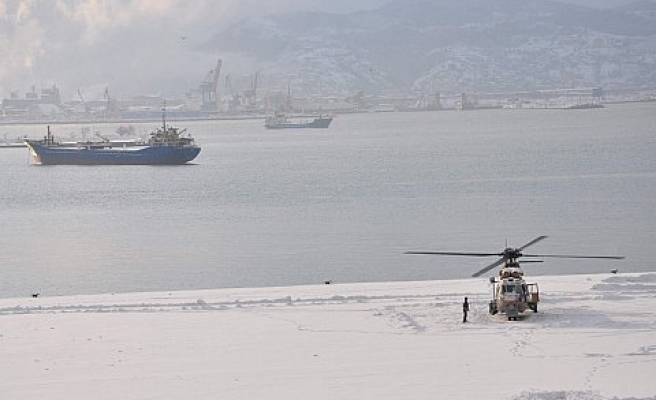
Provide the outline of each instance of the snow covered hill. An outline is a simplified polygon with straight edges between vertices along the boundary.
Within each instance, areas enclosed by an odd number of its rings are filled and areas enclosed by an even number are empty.
[[[455,2],[446,0],[396,0],[376,10],[345,15],[318,13],[281,14],[263,18],[247,19],[220,32],[204,46],[204,50],[222,53],[228,61],[233,53],[253,59],[253,68],[269,76],[270,84],[285,87],[290,80],[297,93],[338,93],[363,91],[472,92],[489,92],[581,87],[656,86],[656,3],[649,1],[638,2],[628,6],[603,10],[542,0],[515,1],[507,0],[472,0]]]

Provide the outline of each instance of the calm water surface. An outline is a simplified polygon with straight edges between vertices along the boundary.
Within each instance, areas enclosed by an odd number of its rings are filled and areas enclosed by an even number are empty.
[[[45,295],[310,284],[331,280],[341,282],[441,279],[466,277],[495,260],[403,255],[406,250],[501,251],[506,245],[519,246],[542,234],[551,236],[530,249],[535,253],[586,254],[620,254],[628,257],[623,262],[554,259],[524,267],[527,275],[604,272],[616,267],[623,271],[651,271],[655,269],[656,225],[656,103],[611,106],[595,110],[498,110],[467,112],[385,113],[337,116],[329,130],[266,131],[261,120],[177,123],[192,132],[203,149],[193,165],[167,167],[129,166],[32,166],[25,149],[0,149],[0,297],[21,297],[37,291]],[[45,125],[0,126],[0,137],[43,137]],[[85,127],[104,133],[114,133],[118,124],[53,125],[55,135],[66,136]],[[134,124],[141,133],[158,123]]]

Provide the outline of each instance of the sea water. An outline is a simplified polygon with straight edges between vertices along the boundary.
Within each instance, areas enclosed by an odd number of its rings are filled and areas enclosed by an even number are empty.
[[[492,110],[338,115],[329,129],[267,131],[262,120],[222,120],[173,123],[193,134],[202,150],[197,159],[185,166],[38,166],[31,163],[26,149],[0,149],[0,297],[21,297],[36,293],[55,295],[309,284],[465,278],[497,259],[406,255],[408,250],[498,252],[507,246],[519,247],[543,234],[550,237],[524,251],[529,254],[625,255],[624,261],[552,259],[524,266],[527,277],[533,275],[656,270],[656,103],[635,103],[588,110]],[[120,124],[51,125],[56,137],[72,136],[85,129],[107,135],[114,133]],[[46,125],[0,125],[0,137],[43,137]],[[159,125],[154,122],[131,124],[140,135]]]

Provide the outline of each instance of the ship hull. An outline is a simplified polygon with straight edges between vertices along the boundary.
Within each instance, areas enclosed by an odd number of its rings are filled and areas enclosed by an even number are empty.
[[[195,159],[200,152],[200,147],[194,146],[181,147],[169,146],[129,146],[117,148],[97,146],[72,146],[45,145],[36,141],[26,141],[30,152],[36,164],[47,165],[177,165],[184,164]]]

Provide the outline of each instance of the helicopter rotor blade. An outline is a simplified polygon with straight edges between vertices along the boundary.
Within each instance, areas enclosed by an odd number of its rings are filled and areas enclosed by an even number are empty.
[[[584,259],[606,259],[621,260],[626,258],[623,256],[598,256],[576,255],[544,255],[526,254],[521,255],[524,257],[553,258],[561,258]]]
[[[472,277],[478,277],[484,273],[502,264],[507,260],[506,257],[502,257],[502,258],[473,274]]]
[[[547,238],[547,236],[543,236],[545,235],[541,236],[540,236],[528,243],[523,246],[518,248],[520,251]]]
[[[412,254],[435,255],[459,256],[487,257],[492,256],[502,256],[498,253],[480,253],[458,252],[442,252],[420,251],[408,251],[404,254]]]

